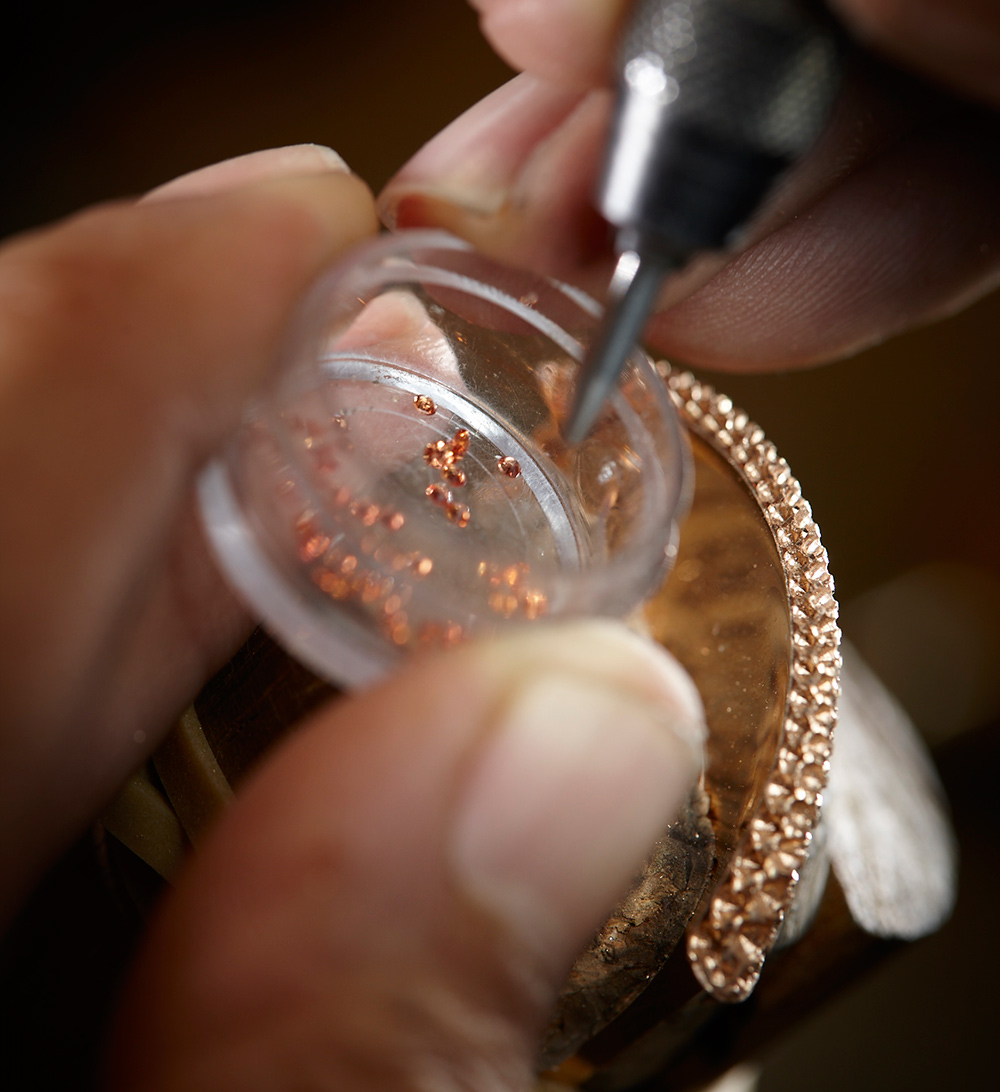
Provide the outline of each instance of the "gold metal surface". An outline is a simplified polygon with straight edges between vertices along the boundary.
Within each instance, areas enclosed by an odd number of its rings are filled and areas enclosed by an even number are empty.
[[[840,668],[838,614],[824,552],[810,511],[786,465],[758,427],[708,387],[663,365],[662,372],[691,438],[695,472],[692,506],[682,530],[675,564],[663,586],[644,607],[645,626],[689,671],[703,698],[709,730],[704,785],[660,841],[634,887],[576,963],[545,1038],[542,1057],[549,1066],[588,1052],[587,1042],[627,1041],[648,1031],[669,1037],[672,1017],[644,998],[687,928],[687,954],[705,1000],[741,1000],[750,994],[795,892],[799,869],[809,851],[827,774]],[[225,780],[232,785],[303,713],[333,691],[258,633],[197,698],[197,712]]]
[[[728,400],[687,373],[672,373],[666,364],[661,369],[690,432],[725,458],[733,475],[748,491],[772,537],[786,591],[787,628],[781,627],[787,641],[783,720],[771,740],[758,737],[750,720],[744,726],[760,750],[750,772],[743,757],[751,741],[738,742],[735,723],[724,725],[732,747],[727,757],[725,739],[714,743],[710,758],[724,763],[715,773],[721,777],[719,805],[727,817],[740,817],[733,829],[739,843],[704,914],[689,928],[687,950],[693,970],[702,987],[719,1000],[741,1001],[751,993],[793,898],[801,868],[810,850],[829,770],[841,666],[838,610],[825,552],[809,506],[785,462],[757,426]],[[754,788],[741,808],[732,792],[725,807],[724,788],[735,781]],[[776,683],[782,675],[776,654],[772,662]],[[720,821],[717,837],[722,843],[729,832]],[[770,766],[761,794],[757,792],[761,773]],[[779,701],[777,688],[771,700]]]
[[[661,842],[636,885],[575,964],[543,1043],[542,1060],[552,1065],[605,1029],[605,1039],[626,1039],[648,1025],[643,1014],[633,1019],[628,1007],[654,979],[687,924],[689,960],[699,983],[714,1000],[743,1000],[751,992],[792,898],[818,815],[821,781],[825,780],[839,668],[836,606],[820,538],[796,482],[760,429],[726,399],[688,375],[660,367],[691,438],[695,480],[691,509],[684,523],[675,563],[663,586],[644,606],[647,631],[675,655],[694,679],[705,706],[708,734],[704,787],[712,835],[696,827],[697,808],[688,807]]]
[[[706,781],[716,839],[717,869],[727,865],[758,803],[775,759],[787,700],[790,659],[790,617],[785,583],[774,540],[754,500],[727,464],[695,435],[692,439],[696,478],[692,509],[683,527],[676,564],[664,586],[646,605],[645,614],[650,634],[667,647],[688,671],[702,696],[708,727]]]

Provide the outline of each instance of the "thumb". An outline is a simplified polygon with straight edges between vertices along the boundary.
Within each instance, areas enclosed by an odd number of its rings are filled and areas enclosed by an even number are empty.
[[[696,775],[702,735],[700,705],[690,680],[663,651],[616,624],[595,621],[545,628],[412,661],[382,688],[335,704],[310,720],[257,775],[193,865],[159,921],[129,989],[114,1064],[117,1089],[262,1092],[291,1088],[402,1092],[444,1088],[500,1091],[529,1088],[539,1031],[569,965],[627,885],[651,844],[676,812]]]

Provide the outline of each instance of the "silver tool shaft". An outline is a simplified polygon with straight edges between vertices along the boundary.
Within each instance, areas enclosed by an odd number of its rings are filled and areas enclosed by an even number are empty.
[[[589,349],[577,381],[573,404],[564,432],[565,439],[572,444],[579,443],[586,435],[618,381],[625,361],[632,352],[640,337],[647,318],[653,308],[661,283],[670,268],[663,260],[644,259],[634,251],[626,251],[620,255],[607,295],[605,316]]]
[[[812,145],[824,126],[839,84],[841,52],[838,36],[814,4],[795,0],[639,0],[622,41],[620,87],[596,204],[617,231],[615,247],[621,256],[609,289],[607,314],[584,360],[564,435],[573,443],[586,436],[638,340],[664,277],[699,252],[732,247],[776,179]]]

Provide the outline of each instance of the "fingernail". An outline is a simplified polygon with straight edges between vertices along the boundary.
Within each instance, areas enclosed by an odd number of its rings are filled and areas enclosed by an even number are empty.
[[[524,166],[542,142],[570,115],[582,97],[582,92],[553,87],[525,73],[512,80],[472,107],[421,148],[385,187],[377,202],[383,223],[392,228],[399,226],[396,213],[401,202],[415,195],[449,202],[474,213],[490,214],[502,207]]]
[[[616,623],[593,621],[567,627],[559,635],[540,633],[522,637],[497,655],[510,682],[460,800],[451,853],[456,876],[466,893],[499,917],[523,943],[545,958],[567,959],[610,909],[690,791],[700,767],[704,735],[702,707],[693,684],[677,663],[658,647]]]
[[[147,201],[183,197],[206,196],[230,191],[258,183],[288,177],[318,175],[333,172],[350,174],[350,168],[338,153],[328,147],[315,144],[300,144],[252,152],[203,167],[178,177],[150,191],[142,199]]]

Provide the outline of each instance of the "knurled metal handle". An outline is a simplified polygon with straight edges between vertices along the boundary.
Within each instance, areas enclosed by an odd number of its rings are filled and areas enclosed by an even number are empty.
[[[841,50],[832,24],[815,5],[787,0],[639,0],[626,30],[621,47],[621,69],[626,83],[635,78],[663,79],[674,116],[709,136],[786,160],[795,159],[811,145],[821,130],[838,87]]]

